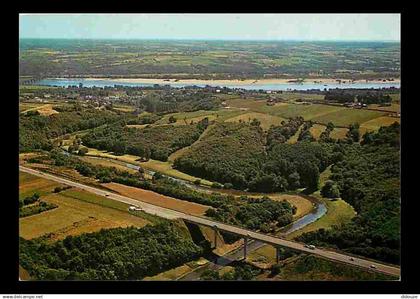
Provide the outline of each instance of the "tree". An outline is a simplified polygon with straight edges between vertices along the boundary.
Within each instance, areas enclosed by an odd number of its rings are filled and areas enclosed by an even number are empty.
[[[178,120],[173,116],[170,116],[168,120],[170,124],[171,123],[174,123]]]
[[[360,138],[360,136],[359,127],[360,127],[358,123],[354,123],[349,126],[349,130],[346,134],[347,139],[351,142],[359,142]]]
[[[256,127],[260,126],[261,123],[258,119],[254,118],[251,122],[250,124],[253,126],[257,126]]]
[[[273,266],[272,264],[271,271],[271,275],[274,276],[275,276],[281,273],[281,268],[280,264],[274,264]]]
[[[88,148],[86,147],[81,147],[78,152],[78,156],[79,155],[83,156],[88,153]]]
[[[324,186],[322,187],[321,192],[320,192],[323,197],[330,198],[339,198],[340,196],[340,194],[338,186],[333,181],[329,180],[327,181],[326,181]]]

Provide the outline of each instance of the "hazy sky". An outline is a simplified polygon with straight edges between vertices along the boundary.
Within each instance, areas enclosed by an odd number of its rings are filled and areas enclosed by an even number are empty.
[[[394,14],[35,14],[27,15],[21,13],[19,30],[21,38],[96,38],[147,39],[237,39],[244,40],[248,39],[259,40],[375,40],[400,41],[400,14]]]

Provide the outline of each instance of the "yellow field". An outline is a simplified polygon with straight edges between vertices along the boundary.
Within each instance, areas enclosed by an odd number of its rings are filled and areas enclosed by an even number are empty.
[[[102,185],[111,190],[115,191],[120,194],[140,201],[167,208],[187,213],[194,215],[203,216],[205,212],[209,207],[204,205],[177,199],[167,196],[151,191],[124,185],[116,183],[107,183]]]
[[[253,110],[258,110],[265,106],[266,106],[266,100],[259,100],[247,99],[243,99],[237,98],[239,99],[235,99],[227,100],[226,102],[228,106],[238,108],[247,108]]]
[[[281,124],[282,121],[285,121],[285,119],[280,117],[262,113],[254,112],[250,112],[248,113],[242,114],[226,120],[228,122],[237,122],[241,121],[246,122],[251,122],[254,118],[258,119],[261,123],[261,127],[265,130],[267,130],[273,125],[277,126]]]
[[[28,112],[29,111],[38,111],[41,115],[48,116],[50,115],[59,113],[58,111],[54,110],[51,104],[44,104],[46,105],[36,106],[31,108],[23,111],[22,113],[24,114]]]
[[[19,171],[19,198],[21,199],[26,197],[31,196],[36,192],[42,196],[53,192],[54,188],[59,186],[63,186],[63,185],[53,181],[46,180],[42,178],[25,173]]]
[[[60,193],[54,193],[41,197],[43,201],[49,202],[58,205],[58,208],[35,215],[19,219],[19,235],[26,239],[30,239],[39,237],[45,234],[51,234],[49,238],[52,240],[62,239],[69,235],[75,235],[97,231],[103,228],[125,227],[132,226],[141,227],[151,222],[128,213],[128,205],[110,200],[104,197],[97,196],[78,189],[71,189]]]
[[[396,112],[399,113],[401,109],[400,104],[398,103],[392,103],[391,106],[387,106],[383,107],[377,104],[372,104],[368,106],[370,110],[371,109],[375,109],[388,111],[392,112]]]
[[[363,123],[360,125],[360,129],[366,131],[373,131],[377,130],[382,126],[389,126],[395,122],[400,123],[400,118],[386,116],[382,116],[368,121]]]
[[[30,280],[31,278],[28,272],[23,267],[19,265],[19,278],[23,280]]]
[[[346,133],[347,135],[348,129],[346,128],[334,128],[332,132],[330,133],[330,137],[334,139],[342,139],[346,138]]]
[[[126,125],[126,127],[131,128],[143,129],[144,128],[147,126],[148,126],[148,124],[144,124],[142,125]]]
[[[318,124],[312,124],[314,125],[310,128],[310,132],[315,139],[318,140],[320,136],[321,133],[325,131],[326,127],[326,126]]]
[[[131,112],[135,111],[135,108],[133,106],[119,105],[115,105],[114,104],[113,109],[124,112]]]
[[[289,138],[289,139],[285,142],[289,144],[293,144],[297,143],[298,139],[298,138],[303,127],[303,125],[301,125],[294,135]]]

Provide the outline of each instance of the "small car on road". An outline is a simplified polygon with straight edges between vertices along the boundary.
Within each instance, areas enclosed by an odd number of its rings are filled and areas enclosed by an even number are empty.
[[[372,264],[371,266],[370,264],[370,268],[374,269],[378,268],[376,266]]]

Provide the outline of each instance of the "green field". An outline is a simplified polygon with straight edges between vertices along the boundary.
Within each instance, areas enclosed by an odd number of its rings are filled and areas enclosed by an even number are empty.
[[[342,108],[342,109],[316,116],[312,117],[311,120],[317,122],[324,124],[331,122],[337,126],[347,126],[353,123],[357,123],[361,124],[384,115],[385,113],[383,112],[367,110],[360,109],[356,109]]]
[[[268,130],[272,125],[277,126],[281,125],[281,122],[286,120],[283,118],[267,114],[255,112],[248,112],[250,113],[245,113],[228,119],[225,121],[230,122],[250,122],[254,119],[256,119],[260,121],[261,122],[261,126],[264,130]]]
[[[69,235],[77,235],[83,233],[96,231],[105,228],[135,226],[141,227],[149,223],[153,223],[156,218],[152,216],[142,213],[142,215],[131,215],[128,211],[128,205],[120,202],[118,202],[77,189],[71,189],[57,193],[53,193],[53,186],[57,186],[49,184],[50,193],[41,193],[41,198],[43,201],[57,205],[55,209],[31,216],[19,219],[19,235],[26,239],[36,238],[47,234],[49,240],[53,240],[62,239]],[[26,192],[33,194],[38,189],[31,183],[36,182],[43,185],[51,183],[51,181],[23,173],[21,173],[20,180],[20,184]]]

